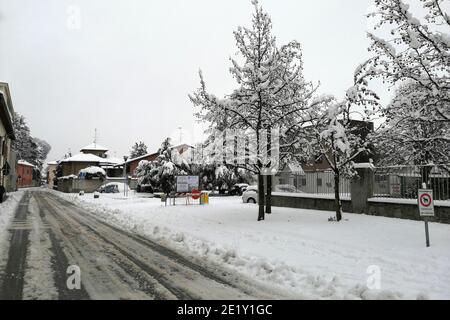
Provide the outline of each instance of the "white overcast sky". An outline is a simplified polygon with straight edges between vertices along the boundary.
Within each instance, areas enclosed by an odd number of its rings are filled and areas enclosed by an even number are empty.
[[[233,89],[233,81],[228,72],[230,64],[228,58],[237,52],[232,32],[240,25],[250,26],[253,9],[250,0],[192,0],[188,1],[122,0],[0,0],[0,80],[10,84],[15,109],[26,117],[33,135],[49,142],[53,146],[48,160],[61,158],[70,148],[74,154],[83,146],[92,142],[96,127],[99,134],[99,143],[107,147],[118,156],[128,153],[132,144],[139,139],[145,141],[151,150],[156,150],[164,137],[173,135],[182,126],[185,139],[194,127],[193,108],[187,96],[199,86],[198,69],[202,68],[209,90],[220,96]],[[354,68],[368,57],[366,33],[368,26],[365,16],[373,0],[261,0],[260,2],[272,17],[273,29],[279,45],[295,39],[303,44],[305,77],[314,82],[321,81],[321,91],[341,97],[351,84]],[[80,12],[80,20],[75,19]]]

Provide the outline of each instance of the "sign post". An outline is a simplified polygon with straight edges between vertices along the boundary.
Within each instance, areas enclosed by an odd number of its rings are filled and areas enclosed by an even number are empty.
[[[428,218],[434,216],[434,209],[433,190],[425,189],[419,189],[418,192],[418,204],[419,208],[420,216],[424,218],[425,225],[426,247],[430,247],[429,233],[428,222]]]

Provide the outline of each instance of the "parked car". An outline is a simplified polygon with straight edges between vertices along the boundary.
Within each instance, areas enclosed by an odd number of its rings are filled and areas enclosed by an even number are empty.
[[[154,191],[151,185],[149,184],[138,184],[136,188],[136,191],[140,193],[141,192],[149,193],[153,193]]]
[[[258,186],[254,185],[255,186],[248,186],[242,195],[242,199],[244,203],[257,203],[258,201]]]
[[[115,182],[110,182],[98,188],[97,191],[100,193],[124,193],[124,187],[125,187],[123,183]],[[128,193],[132,190],[128,187],[130,186],[126,186]]]
[[[249,185],[247,184],[241,183],[243,184],[235,184],[229,192],[228,194],[231,195],[236,195],[241,196],[246,189]]]

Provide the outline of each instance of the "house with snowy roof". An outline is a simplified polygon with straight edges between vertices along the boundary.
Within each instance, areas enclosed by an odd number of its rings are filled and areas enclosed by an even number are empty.
[[[39,176],[38,171],[36,168],[36,166],[30,163],[25,160],[18,160],[17,165],[17,187],[20,188],[25,188],[29,187],[36,186],[39,184]]]
[[[56,171],[59,163],[57,162],[59,161],[51,161],[47,163],[46,172],[46,177],[48,188],[53,189],[56,176]]]
[[[331,179],[331,168],[325,156],[321,155],[312,156],[309,160],[299,164],[289,163],[282,165],[275,176],[273,182],[275,189],[279,186],[293,186],[296,190],[310,193],[319,192],[319,191],[323,193],[333,192],[334,185]],[[352,120],[350,125],[359,137],[364,140],[367,138],[368,134],[374,131],[374,123],[369,121],[356,120]],[[372,154],[361,154],[354,158],[354,163],[366,163],[370,161],[370,158],[376,157],[375,151],[372,147]]]
[[[61,172],[62,176],[67,176],[74,175],[78,176],[80,170],[90,167],[99,167],[103,168],[109,177],[120,177],[122,173],[120,166],[120,162],[124,162],[118,158],[114,157],[109,157],[106,155],[106,151],[102,150],[88,149],[83,148],[80,153],[75,155],[68,158],[63,159],[58,162],[61,167]],[[90,153],[90,151],[94,151],[94,153]]]
[[[102,158],[106,158],[107,157],[106,153],[109,151],[108,148],[102,146],[98,144],[94,141],[94,142],[84,147],[80,150],[81,153],[86,154],[92,154]]]

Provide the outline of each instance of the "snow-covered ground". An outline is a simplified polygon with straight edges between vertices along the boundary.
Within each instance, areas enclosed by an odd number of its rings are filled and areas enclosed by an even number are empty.
[[[9,237],[8,227],[13,217],[18,204],[22,197],[24,193],[22,190],[8,194],[8,198],[5,202],[0,204],[0,268],[4,263],[6,258],[8,245]]]
[[[243,204],[239,197],[212,197],[209,205],[184,205],[184,200],[179,199],[177,206],[164,206],[159,199],[102,194],[100,199],[94,199],[92,193],[82,196],[66,194],[50,191],[96,213],[100,217],[122,228],[156,239],[188,256],[195,254],[217,263],[221,263],[261,281],[292,291],[296,297],[312,299],[428,299],[450,299],[450,225],[430,223],[431,248],[425,247],[423,222],[353,214],[345,214],[342,222],[327,222],[332,212],[284,208],[273,208],[274,213],[270,215],[262,222],[257,222],[257,205]]]

